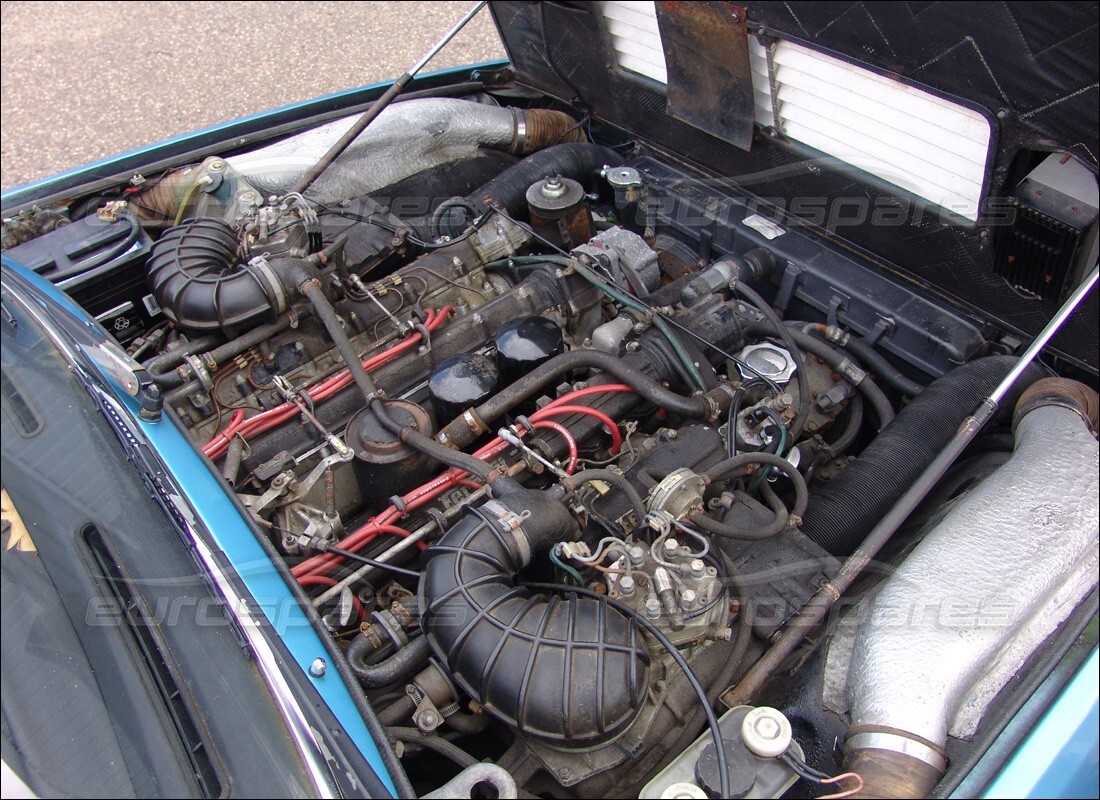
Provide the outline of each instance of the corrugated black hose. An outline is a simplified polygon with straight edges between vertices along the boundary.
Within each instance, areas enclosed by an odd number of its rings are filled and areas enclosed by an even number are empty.
[[[802,531],[831,554],[841,557],[850,554],[953,437],[965,417],[996,387],[1017,361],[1013,356],[991,356],[957,367],[929,385],[898,413],[890,425],[871,441],[858,457],[812,496],[803,517]],[[1000,407],[1011,411],[1021,392],[1046,373],[1039,366],[1031,366],[1019,379]]]

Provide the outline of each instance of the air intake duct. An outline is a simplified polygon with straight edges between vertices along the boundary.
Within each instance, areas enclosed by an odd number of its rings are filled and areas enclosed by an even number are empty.
[[[510,478],[501,478],[493,484],[495,499],[477,508],[471,508],[426,554],[419,590],[420,622],[433,649],[461,688],[493,715],[530,736],[558,745],[585,747],[612,739],[633,722],[648,686],[649,652],[638,625],[602,600],[575,596],[548,596],[530,591],[516,582],[516,575],[533,555],[576,532],[576,523],[562,504],[545,493],[522,488]]]
[[[183,330],[195,333],[221,331],[231,336],[242,328],[270,320],[287,308],[287,296],[279,279],[262,260],[247,264],[238,264],[238,239],[231,226],[217,218],[195,218],[167,230],[151,249],[147,268],[149,284],[155,299],[167,317]]]

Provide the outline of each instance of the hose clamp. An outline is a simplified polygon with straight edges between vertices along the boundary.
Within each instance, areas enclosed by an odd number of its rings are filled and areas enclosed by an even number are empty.
[[[527,136],[526,114],[522,111],[514,108],[512,111],[514,123],[513,134],[513,139],[511,147],[511,152],[515,154],[522,154],[525,152]]]
[[[532,554],[529,540],[522,526],[525,519],[529,516],[529,511],[519,515],[496,500],[490,500],[481,506],[480,510],[491,516],[503,533],[510,536],[515,545],[515,551],[518,555],[520,563],[525,565],[531,562]]]
[[[865,731],[850,734],[846,740],[846,749],[850,751],[875,749],[895,752],[921,761],[931,766],[942,774],[947,770],[947,759],[940,750],[906,735],[879,730]]]
[[[257,256],[248,261],[248,266],[256,277],[266,286],[270,298],[273,302],[274,313],[282,313],[288,305],[282,282],[272,268],[267,259],[262,256]]]
[[[466,410],[462,415],[463,420],[472,432],[479,435],[488,432],[488,427],[476,412],[472,408]]]
[[[212,391],[213,387],[213,382],[210,374],[202,359],[196,355],[190,355],[185,357],[185,361],[190,368],[192,373],[199,381],[203,388],[207,391]]]

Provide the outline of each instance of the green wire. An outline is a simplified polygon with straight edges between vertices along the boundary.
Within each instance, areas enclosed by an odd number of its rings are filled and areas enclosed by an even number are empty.
[[[174,225],[180,224],[191,201],[199,187],[203,185],[207,184],[211,181],[207,175],[196,180],[186,189],[179,208],[174,220]]]
[[[572,266],[576,272],[613,299],[628,307],[646,314],[652,314],[653,321],[672,347],[691,379],[701,391],[706,391],[706,386],[694,362],[668,324],[659,313],[655,312],[647,305],[621,292],[607,284],[584,265],[574,262]]]
[[[577,586],[584,588],[585,586],[583,579],[577,571],[568,565],[561,561],[557,554],[557,547],[550,550],[549,555],[550,560],[575,582]]]
[[[645,304],[609,285],[586,266],[564,256],[515,256],[509,259],[498,260],[486,265],[486,269],[510,264],[527,265],[550,263],[570,267],[608,296],[625,306],[651,316],[654,324],[669,343],[685,370],[696,387],[705,392],[706,386],[698,369],[667,321],[658,313]]]
[[[765,479],[770,475],[774,468],[769,466],[760,471],[750,484],[749,491],[755,493],[762,484]],[[786,447],[787,439],[788,436],[786,427],[779,426],[779,445],[776,450],[776,454],[781,456]]]

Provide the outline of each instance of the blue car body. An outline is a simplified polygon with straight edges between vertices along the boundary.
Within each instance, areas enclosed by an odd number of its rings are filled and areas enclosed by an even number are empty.
[[[319,635],[301,611],[281,574],[275,569],[202,457],[177,427],[166,420],[152,422],[141,418],[138,402],[115,383],[117,398],[145,437],[193,512],[196,525],[211,546],[220,550],[234,567],[251,596],[245,600],[260,610],[293,656],[294,666],[308,677],[345,732],[391,792],[395,787],[347,686],[335,671],[310,675],[310,666],[326,652]],[[1083,797],[1100,795],[1100,755],[1098,650],[1085,653],[1073,651],[1037,690],[952,796],[963,797],[979,792],[984,797]],[[376,84],[261,113],[154,144],[4,192],[2,200],[5,209],[49,201],[107,175],[147,169],[149,165],[177,161],[181,155],[213,151],[231,142],[260,141],[268,129],[358,106],[379,96],[387,84]],[[37,287],[45,299],[90,324],[96,324],[61,291],[5,256],[3,265]],[[467,78],[471,73],[499,69],[506,61],[433,73],[418,79],[414,87],[432,87]]]

